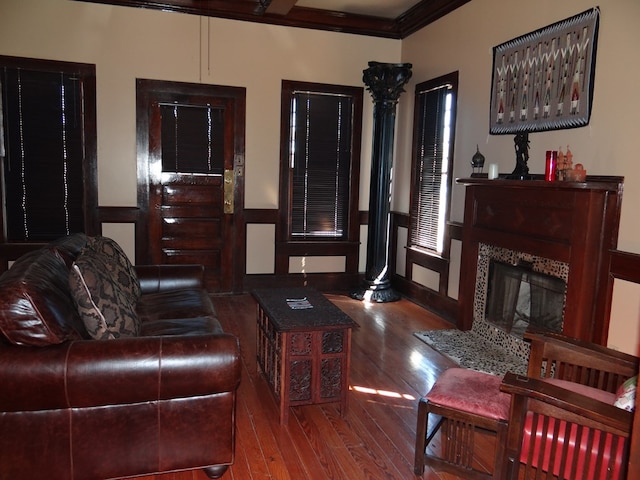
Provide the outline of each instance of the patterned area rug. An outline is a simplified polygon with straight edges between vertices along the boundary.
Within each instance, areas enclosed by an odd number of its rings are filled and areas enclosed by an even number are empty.
[[[521,358],[490,342],[471,331],[454,330],[438,330],[415,332],[415,336],[462,367],[502,376],[508,371],[518,374],[526,375],[528,363]]]

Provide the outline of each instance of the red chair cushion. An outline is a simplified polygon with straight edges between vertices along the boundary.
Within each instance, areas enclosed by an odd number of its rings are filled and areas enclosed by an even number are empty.
[[[501,377],[464,368],[452,368],[445,371],[438,379],[426,397],[428,401],[438,405],[498,420],[505,420],[509,419],[510,395],[500,391]]]

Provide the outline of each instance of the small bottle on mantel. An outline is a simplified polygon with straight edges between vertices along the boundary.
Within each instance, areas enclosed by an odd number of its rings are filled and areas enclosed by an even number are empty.
[[[565,168],[566,170],[565,161],[565,155],[563,152],[562,147],[559,147],[557,158],[557,180],[562,181],[565,179]]]

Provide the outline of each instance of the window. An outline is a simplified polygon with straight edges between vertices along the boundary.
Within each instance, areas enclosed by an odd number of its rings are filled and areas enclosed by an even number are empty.
[[[2,182],[0,187],[4,205],[2,214],[4,235],[3,243],[46,242],[70,233],[85,231],[95,208],[95,66],[89,65],[6,57],[0,57],[0,156],[2,160]]]
[[[185,105],[175,103],[160,105],[162,123],[161,128],[162,171],[178,173],[222,174],[224,170],[223,160],[224,150],[224,108],[210,105]]]
[[[441,255],[445,249],[446,222],[448,217],[451,192],[451,178],[456,111],[456,99],[458,76],[457,72],[416,85],[414,123],[414,144],[413,149],[409,240],[411,245]]]
[[[362,106],[362,88],[337,86],[283,81],[282,106],[282,143],[282,174],[281,205],[286,208],[287,224],[286,236],[288,241],[309,240],[325,240],[346,241],[357,233],[358,183]]]

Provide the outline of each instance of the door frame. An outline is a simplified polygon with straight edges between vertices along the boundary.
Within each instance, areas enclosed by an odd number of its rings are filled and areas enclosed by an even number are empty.
[[[232,278],[230,282],[230,293],[239,293],[243,291],[243,279],[246,268],[246,237],[244,217],[244,189],[246,101],[246,89],[242,87],[225,86],[144,79],[136,79],[136,132],[137,154],[137,194],[138,220],[135,234],[136,264],[147,264],[151,262],[148,236],[150,212],[149,198],[150,180],[149,164],[151,163],[149,145],[149,130],[151,125],[150,108],[153,102],[160,98],[165,101],[173,95],[206,96],[230,99],[232,104],[234,137],[233,145],[234,171],[234,211],[231,223],[231,232],[232,246],[229,250]]]

